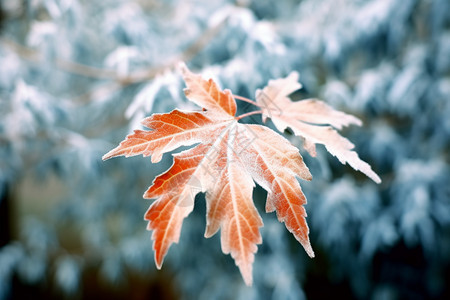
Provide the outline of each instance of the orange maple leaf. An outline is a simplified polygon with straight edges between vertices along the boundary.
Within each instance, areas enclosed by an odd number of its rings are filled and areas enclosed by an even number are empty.
[[[297,148],[279,134],[264,126],[243,124],[237,122],[242,118],[251,114],[262,113],[266,115],[269,110],[257,111],[236,117],[236,101],[229,90],[221,91],[213,80],[205,80],[199,75],[191,73],[183,64],[181,70],[187,86],[185,93],[187,98],[205,110],[196,112],[185,112],[177,110],[163,114],[155,114],[143,120],[142,124],[151,130],[136,130],[115,148],[103,156],[104,160],[117,156],[151,155],[152,163],[160,161],[163,154],[182,146],[198,145],[190,149],[174,155],[174,162],[170,169],[155,178],[152,185],[144,194],[144,198],[155,199],[145,215],[149,230],[153,230],[152,238],[156,264],[159,269],[171,244],[179,241],[182,223],[193,209],[195,196],[200,192],[206,192],[207,222],[205,237],[211,237],[221,228],[221,239],[222,251],[226,254],[230,253],[240,270],[246,284],[252,285],[252,265],[257,247],[262,241],[259,229],[263,223],[253,203],[252,196],[254,181],[264,188],[268,193],[266,205],[266,212],[276,211],[279,221],[284,222],[287,228],[303,246],[310,257],[314,256],[308,237],[309,230],[305,219],[306,212],[303,206],[307,202],[296,177],[306,180],[311,180],[311,175]],[[314,106],[318,115],[329,112],[330,107]],[[336,119],[333,125],[349,122],[340,120],[341,115],[335,115]],[[260,104],[244,98],[236,96],[236,98],[261,106]],[[275,89],[275,96],[284,94]],[[286,100],[283,95],[277,105]],[[267,95],[273,91],[265,89]]]

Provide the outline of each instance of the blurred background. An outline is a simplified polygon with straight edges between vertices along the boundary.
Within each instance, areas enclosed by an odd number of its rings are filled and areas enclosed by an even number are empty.
[[[0,299],[259,299],[324,299],[332,296],[344,299],[450,299],[450,0],[247,0],[225,1],[176,0],[96,1],[74,0],[2,0],[0,7]],[[114,147],[148,115],[175,109],[198,109],[186,101],[182,91],[184,85],[174,65],[181,59],[194,71],[215,79],[222,87],[249,98],[270,80],[298,70],[303,87],[292,99],[318,97],[337,109],[356,115],[364,121],[363,127],[350,127],[342,133],[356,145],[356,150],[382,178],[382,184],[377,185],[360,173],[342,165],[320,146],[317,159],[300,150],[314,177],[311,182],[300,182],[308,199],[307,211],[311,242],[317,257],[309,259],[301,246],[272,214],[264,213],[265,192],[258,186],[254,192],[254,199],[265,225],[262,229],[263,242],[255,258],[253,287],[246,287],[231,257],[222,254],[218,234],[210,239],[202,238],[206,222],[204,196],[197,197],[195,211],[185,220],[180,241],[171,247],[161,271],[156,270],[150,238],[143,216],[151,201],[142,199],[142,195],[155,177],[172,164],[172,155],[165,155],[162,162],[155,164],[141,157],[113,159],[102,163],[101,156]],[[285,136],[301,149],[301,141],[286,131]],[[241,114],[252,109],[241,102],[239,108]],[[247,121],[262,122],[256,117]]]

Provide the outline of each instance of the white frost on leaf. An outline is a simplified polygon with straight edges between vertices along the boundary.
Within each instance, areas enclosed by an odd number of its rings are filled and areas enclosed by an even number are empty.
[[[267,86],[262,90],[257,90],[256,95],[256,101],[260,105],[263,112],[263,120],[265,121],[267,117],[271,118],[277,129],[282,132],[288,127],[292,129],[295,135],[303,138],[305,142],[303,147],[314,157],[316,153],[315,148],[315,144],[323,144],[326,148],[328,152],[337,157],[342,164],[348,163],[353,168],[362,172],[378,184],[382,181],[379,177],[371,168],[370,165],[360,159],[357,153],[353,151],[354,145],[348,140],[340,135],[336,129],[341,129],[352,124],[357,125],[361,125],[362,121],[351,115],[335,110],[330,106],[320,100],[310,99],[294,102],[290,100],[289,95],[301,88],[301,84],[297,81],[299,76],[297,72],[293,72],[285,78],[270,80]]]

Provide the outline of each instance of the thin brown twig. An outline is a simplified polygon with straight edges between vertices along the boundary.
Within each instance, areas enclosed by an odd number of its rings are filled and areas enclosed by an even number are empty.
[[[107,79],[116,81],[122,87],[152,79],[158,74],[169,68],[176,66],[179,61],[186,61],[190,60],[201,51],[220,30],[226,22],[228,18],[224,18],[224,20],[215,26],[206,30],[194,43],[174,58],[159,66],[137,70],[126,76],[119,75],[115,70],[98,68],[59,58],[55,59],[56,67],[67,72],[86,77],[100,79]],[[22,58],[34,63],[42,63],[46,60],[43,55],[37,51],[21,45],[10,39],[5,38],[1,38],[0,43],[14,52]],[[95,90],[90,94],[96,94]]]
[[[62,70],[67,71],[74,74],[80,75],[86,77],[101,79],[108,79],[117,80],[118,76],[114,70],[103,69],[90,66],[70,61],[69,60],[57,59],[56,62],[57,67]]]
[[[117,77],[115,71],[106,69],[98,68],[82,64],[59,58],[56,58],[55,61],[57,68],[75,74],[87,77],[101,79],[116,79]],[[24,59],[34,63],[42,63],[46,60],[43,55],[37,51],[24,46],[10,39],[5,38],[1,38],[0,43],[6,48],[14,52]]]

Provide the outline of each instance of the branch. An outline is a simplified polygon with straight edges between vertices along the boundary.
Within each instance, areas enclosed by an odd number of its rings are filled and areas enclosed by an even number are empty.
[[[108,82],[98,87],[95,87],[90,91],[75,98],[74,100],[84,103],[95,97],[101,96],[105,97],[129,85],[144,82],[152,79],[158,74],[163,72],[164,70],[176,67],[179,61],[188,61],[195,57],[214,37],[229,19],[226,17],[213,27],[209,28],[186,49],[177,56],[158,66],[137,70],[126,76],[121,76],[114,70],[98,68],[59,58],[56,58],[55,63],[57,68],[70,73],[86,77],[97,79],[104,79],[111,80],[114,82]],[[21,45],[12,40],[4,38],[0,38],[0,43],[7,48],[16,53],[20,57],[33,63],[40,64],[45,63],[45,57],[37,51]]]
[[[224,18],[224,20],[215,26],[206,30],[194,43],[177,56],[164,63],[159,66],[137,70],[126,76],[119,75],[115,70],[98,68],[59,58],[55,59],[56,67],[64,71],[74,74],[86,77],[98,79],[108,79],[113,80],[122,86],[143,82],[154,78],[159,73],[168,68],[175,67],[179,61],[186,61],[190,60],[202,50],[220,30],[229,18]],[[7,38],[1,38],[0,43],[5,47],[16,53],[20,57],[33,63],[40,64],[45,63],[45,57],[39,52],[19,44],[12,40]]]
[[[117,77],[115,70],[110,70],[98,68],[82,64],[59,58],[56,58],[55,61],[56,66],[60,69],[67,72],[87,77],[99,79],[116,79]],[[0,43],[6,48],[16,53],[20,57],[33,63],[40,64],[45,63],[45,57],[41,53],[37,51],[21,45],[10,39],[6,38],[1,38]]]

